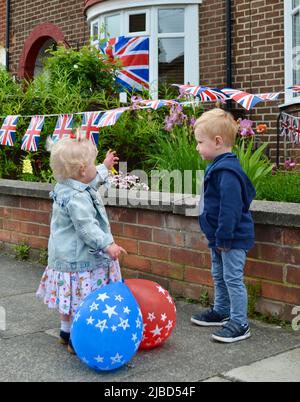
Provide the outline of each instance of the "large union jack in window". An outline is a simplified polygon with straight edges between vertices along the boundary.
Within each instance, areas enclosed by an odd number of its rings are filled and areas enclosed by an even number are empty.
[[[110,61],[119,60],[123,67],[119,72],[117,79],[117,82],[120,86],[128,89],[143,90],[144,88],[149,89],[149,37],[128,37],[122,36],[120,37],[112,38],[102,46],[100,46],[100,51],[107,56],[108,56]]]
[[[29,127],[24,136],[22,140],[22,145],[21,149],[25,151],[27,151],[36,152],[38,148],[40,137],[41,132],[45,121],[45,116],[34,116],[31,120]]]
[[[21,116],[11,115],[5,118],[4,122],[0,131],[0,145],[7,146],[14,146],[16,131],[17,124],[20,117]]]

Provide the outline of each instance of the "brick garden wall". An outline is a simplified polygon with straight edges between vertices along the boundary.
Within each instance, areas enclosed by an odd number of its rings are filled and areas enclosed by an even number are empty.
[[[83,43],[90,35],[83,15],[84,9],[84,4],[83,0],[54,0],[50,1],[34,0],[11,0],[11,70],[13,74],[17,74],[18,69],[18,65],[24,44],[29,35],[36,26],[45,23],[52,23],[58,26],[62,31],[65,36],[67,42],[76,47],[78,41],[81,47]]]
[[[173,214],[169,211],[162,212],[151,210],[134,209],[115,207],[107,207],[115,240],[129,252],[121,260],[124,277],[139,277],[157,281],[175,295],[199,301],[207,290],[212,297],[212,281],[210,273],[210,256],[205,239],[199,228],[196,218]],[[300,304],[300,216],[291,217],[296,226],[289,222],[290,228],[281,223],[276,224],[277,205],[273,206],[274,213],[261,212],[259,201],[254,214],[256,222],[256,245],[249,255],[246,270],[247,283],[261,285],[261,296],[257,307],[260,312],[277,314],[282,318],[291,318],[291,308]],[[35,249],[46,249],[48,243],[51,202],[44,198],[31,198],[24,196],[8,195],[1,193],[0,198],[0,242],[6,245],[26,243]],[[267,214],[269,217],[266,224],[261,223]]]

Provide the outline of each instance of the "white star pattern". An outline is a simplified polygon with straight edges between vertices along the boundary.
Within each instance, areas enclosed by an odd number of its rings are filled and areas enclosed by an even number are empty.
[[[86,364],[89,365],[89,361],[84,357],[83,359],[82,357],[82,361]]]
[[[156,286],[156,287],[158,290],[158,292],[163,294],[164,296],[166,291],[165,289],[164,289],[160,286]]]
[[[116,332],[117,330],[117,328],[114,324],[111,328],[112,332]]]
[[[136,328],[141,328],[142,323],[140,319],[138,317],[136,321],[135,320],[136,324]]]
[[[161,314],[161,321],[165,322],[167,318],[167,316],[164,312],[164,314]]]
[[[153,333],[154,338],[156,336],[160,336],[161,334],[161,332],[163,328],[159,328],[157,324],[155,329],[150,331],[152,333]]]
[[[94,360],[96,360],[98,364],[99,363],[104,363],[104,357],[98,356],[99,357],[95,357]]]
[[[169,295],[167,298],[170,304],[173,304],[173,300],[171,296]]]
[[[110,320],[113,315],[117,315],[118,317],[118,315],[115,311],[115,310],[117,306],[111,307],[107,305],[106,306],[106,310],[103,311],[103,313],[108,315]]]
[[[162,339],[159,337],[155,342],[156,345],[160,344],[161,342],[162,344]]]
[[[138,338],[137,339],[137,334],[135,333],[136,334],[132,334],[132,341],[135,342],[136,342]]]
[[[155,313],[148,313],[148,320],[152,322],[153,321],[156,319]]]
[[[138,313],[141,318],[142,318],[142,312],[140,308],[138,308]]]
[[[115,300],[121,302],[124,300],[122,296],[120,295],[116,296],[115,295]]]
[[[118,352],[115,356],[110,358],[111,359],[111,363],[112,365],[118,363],[120,363],[123,357],[121,354],[120,356]]]
[[[90,308],[90,312],[97,311],[98,311],[99,304],[96,304],[95,302],[88,308]]]
[[[102,300],[101,301],[103,302],[107,299],[111,298],[106,294],[108,293],[101,293],[103,294],[99,294],[97,300],[98,301]]]
[[[126,314],[130,314],[130,310],[131,311],[128,307],[129,306],[127,306],[123,308],[123,312]]]
[[[78,321],[80,317],[80,312],[79,312],[75,315],[74,320],[75,322],[79,322]]]
[[[118,327],[122,327],[125,331],[127,328],[130,328],[130,325],[128,323],[128,319],[124,320],[121,318],[120,319],[120,325],[119,323]]]
[[[173,321],[170,321],[169,319],[168,324],[165,328],[169,331],[172,329],[173,325]]]
[[[103,320],[103,321],[98,320],[98,324],[94,327],[101,329],[100,330],[102,334],[104,330],[109,328],[108,327],[106,324],[107,324],[107,320]]]
[[[93,319],[92,315],[90,318],[85,321],[87,321],[87,325],[93,325],[95,320],[96,319]]]

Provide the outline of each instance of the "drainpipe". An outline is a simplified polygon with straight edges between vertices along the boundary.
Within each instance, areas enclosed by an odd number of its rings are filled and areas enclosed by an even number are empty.
[[[10,63],[9,65],[9,60],[10,42],[10,8],[11,4],[10,0],[6,0],[6,38],[5,42],[6,56],[6,67],[7,71],[9,71]]]
[[[226,84],[227,88],[232,88],[232,83],[233,79],[232,74],[232,4],[231,0],[226,0]],[[228,107],[230,110],[232,106],[232,102],[227,102],[228,103]]]

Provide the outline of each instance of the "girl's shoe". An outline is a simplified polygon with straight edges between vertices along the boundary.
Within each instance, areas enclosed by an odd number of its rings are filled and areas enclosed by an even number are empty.
[[[73,347],[71,339],[69,339],[68,346],[67,351],[68,349],[68,352],[72,355],[76,355],[76,353]]]
[[[70,338],[70,333],[64,332],[65,331],[60,331],[60,342],[61,344],[66,346],[67,345],[68,345]]]

